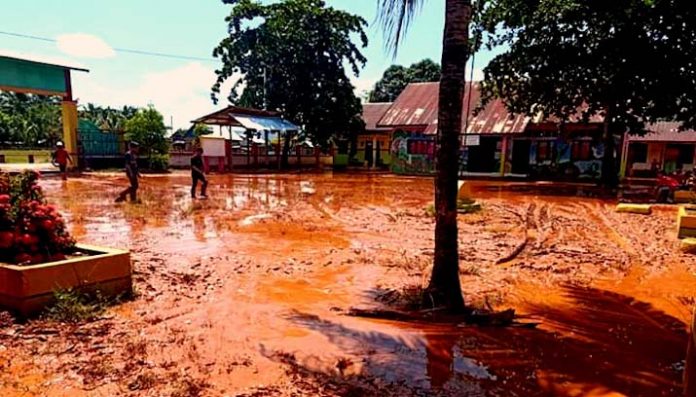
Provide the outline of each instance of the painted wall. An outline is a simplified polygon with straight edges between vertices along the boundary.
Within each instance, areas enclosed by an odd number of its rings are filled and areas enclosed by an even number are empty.
[[[398,174],[421,175],[431,175],[435,173],[434,140],[432,136],[428,136],[416,133],[398,131],[393,134],[391,146],[391,171]]]

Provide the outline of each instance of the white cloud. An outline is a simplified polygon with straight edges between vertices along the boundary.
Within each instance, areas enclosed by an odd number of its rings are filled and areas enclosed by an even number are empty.
[[[69,33],[60,35],[56,37],[57,43],[57,48],[62,52],[68,55],[85,58],[95,58],[100,59],[114,57],[115,53],[114,49],[102,39],[95,35],[80,33]]]
[[[236,78],[230,79],[222,86],[219,104],[215,107],[210,98],[210,89],[216,80],[216,76],[213,69],[198,62],[191,62],[179,67],[162,71],[146,73],[131,86],[117,85],[113,83],[105,84],[101,81],[109,81],[108,74],[100,75],[99,70],[93,70],[91,74],[73,73],[74,94],[82,105],[91,102],[99,105],[117,107],[128,105],[143,107],[151,104],[155,106],[165,118],[165,124],[169,125],[172,117],[174,122],[174,129],[181,128],[187,128],[192,120],[227,105],[226,95]]]

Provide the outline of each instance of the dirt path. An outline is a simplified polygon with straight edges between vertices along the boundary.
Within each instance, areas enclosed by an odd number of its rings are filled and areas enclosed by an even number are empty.
[[[537,329],[501,329],[403,324],[355,319],[340,314],[349,307],[371,307],[409,286],[426,284],[432,253],[434,224],[424,210],[432,194],[432,183],[424,179],[350,175],[212,176],[210,200],[190,203],[186,175],[145,178],[141,205],[115,205],[110,200],[124,180],[116,176],[93,176],[66,182],[47,180],[44,189],[65,214],[77,239],[84,242],[132,249],[138,299],[110,309],[100,321],[76,326],[38,322],[0,328],[0,391],[5,395],[281,396],[418,395],[517,396],[678,396],[686,338],[685,325],[696,296],[696,260],[677,251],[673,213],[666,209],[648,217],[613,213],[611,203],[588,199],[477,191],[485,211],[460,217],[461,278],[467,301],[474,306],[517,309],[527,320],[541,323]],[[516,249],[526,237],[528,243],[510,260],[498,265],[498,260]]]

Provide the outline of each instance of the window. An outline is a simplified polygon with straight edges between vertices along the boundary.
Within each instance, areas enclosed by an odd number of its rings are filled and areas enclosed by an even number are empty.
[[[634,163],[647,163],[648,159],[648,143],[631,143],[629,147],[629,152],[628,154],[629,162]]]
[[[571,156],[573,161],[584,161],[591,160],[592,153],[591,148],[591,141],[576,141],[572,143],[572,151]]]
[[[408,154],[415,155],[431,155],[434,151],[434,143],[432,140],[420,139],[409,139],[408,142]]]
[[[537,161],[539,162],[548,161],[552,159],[552,153],[553,151],[552,142],[548,141],[539,141],[537,145]]]

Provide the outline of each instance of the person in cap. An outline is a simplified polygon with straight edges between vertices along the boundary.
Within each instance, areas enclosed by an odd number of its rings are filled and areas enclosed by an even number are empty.
[[[67,171],[68,163],[73,164],[71,157],[68,152],[65,148],[63,143],[60,141],[56,143],[56,150],[52,154],[52,160],[53,164],[59,168],[61,176],[63,180],[67,180]]]
[[[196,190],[199,180],[201,183],[201,198],[207,198],[206,192],[208,183],[205,175],[203,163],[203,147],[197,147],[190,161],[192,182],[191,192],[191,196],[194,200],[196,197]]]
[[[138,202],[137,195],[137,191],[139,187],[139,183],[138,179],[141,177],[137,162],[137,158],[139,146],[137,142],[133,141],[129,143],[129,149],[125,155],[125,167],[126,175],[129,181],[129,187],[122,191],[116,199],[116,202],[121,202],[125,201],[127,196],[130,196],[130,202]]]

